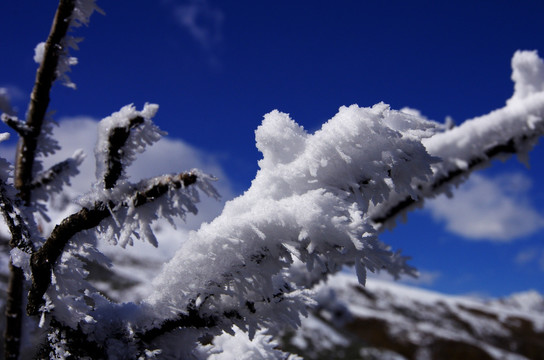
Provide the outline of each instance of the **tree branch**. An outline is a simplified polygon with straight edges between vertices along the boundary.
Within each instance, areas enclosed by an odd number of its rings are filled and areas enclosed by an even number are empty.
[[[92,209],[84,208],[66,218],[58,225],[53,230],[51,234],[42,247],[31,255],[32,282],[28,297],[27,311],[28,315],[37,315],[44,302],[43,297],[51,283],[51,276],[52,268],[63,252],[65,247],[74,235],[82,231],[94,228],[103,220],[111,216],[111,209],[119,205],[125,207],[130,205],[126,203],[120,204],[97,202]],[[169,182],[159,182],[142,191],[136,191],[131,198],[132,206],[139,207],[151,202],[157,199],[167,193],[168,189],[172,186],[178,189],[187,187],[193,184],[197,181],[197,176],[192,173],[183,173],[168,178]]]
[[[33,244],[30,240],[31,236],[30,231],[26,226],[27,222],[23,218],[16,210],[12,202],[7,194],[6,184],[0,180],[0,209],[11,234],[11,238],[9,244],[11,248],[18,248],[26,253],[31,254],[34,250]]]
[[[123,168],[122,159],[124,154],[122,149],[126,142],[130,134],[130,130],[136,127],[144,122],[144,117],[138,116],[131,118],[127,127],[119,127],[112,130],[108,139],[109,147],[108,146],[107,169],[104,175],[104,185],[106,189],[110,189],[114,187],[116,183],[122,174]]]
[[[54,319],[50,321],[47,342],[41,347],[36,355],[35,359],[50,359],[50,353],[54,351],[55,342],[62,342],[69,352],[67,359],[91,359],[96,360],[107,359],[107,353],[104,348],[99,345],[95,342],[88,339],[88,336],[79,326],[75,329],[62,324],[58,321]]]
[[[20,338],[22,326],[22,311],[24,274],[22,269],[14,266],[10,260],[9,266],[10,276],[8,286],[5,312],[6,320],[6,327],[4,335],[4,351],[5,359],[17,359],[19,354],[20,344]]]
[[[19,195],[24,204],[29,204],[31,197],[30,185],[32,181],[32,171],[35,160],[38,139],[50,100],[50,91],[53,83],[56,78],[56,71],[59,59],[63,50],[62,41],[67,34],[70,23],[69,19],[72,15],[75,5],[75,0],[60,0],[49,36],[45,45],[45,51],[44,58],[38,70],[29,106],[27,120],[24,127],[19,124],[16,129],[20,135],[15,162],[15,170],[14,185],[19,191]],[[8,291],[8,301],[6,309],[7,323],[5,338],[5,359],[17,359],[19,354],[22,314],[22,293],[24,277],[22,270],[10,264],[10,285]],[[17,242],[13,236],[12,241]]]
[[[205,328],[210,328],[216,326],[219,322],[217,317],[209,316],[204,317],[200,315],[198,310],[192,302],[188,307],[186,314],[178,314],[177,318],[165,320],[158,327],[150,329],[145,332],[136,334],[137,338],[146,343],[149,343],[158,337],[180,328],[194,328],[198,329]],[[224,314],[227,316],[231,314]]]
[[[494,112],[492,116],[478,120],[467,126],[462,126],[461,132],[447,132],[443,134],[453,145],[447,142],[443,147],[436,146],[427,148],[430,155],[437,156],[443,155],[443,162],[436,165],[434,174],[429,174],[428,182],[420,182],[418,191],[414,191],[422,198],[430,196],[440,191],[447,185],[451,184],[474,169],[502,155],[523,152],[544,132],[544,124],[535,120],[532,125],[526,125],[527,114],[541,117],[543,111],[540,100],[537,105],[524,107],[524,111],[513,112],[511,108],[500,112]],[[164,321],[161,325],[142,334],[141,338],[145,341],[182,327],[194,327],[195,318],[188,319],[184,317],[191,313],[186,309],[186,313],[181,317]],[[381,214],[385,213],[392,217],[398,213],[388,213],[387,209],[396,209],[399,203],[395,197],[385,202],[385,206],[379,209],[375,214]],[[475,149],[467,149],[464,143],[456,140],[467,134],[472,134],[475,141]],[[503,127],[499,126],[486,128],[487,133],[482,130],[482,123],[491,122],[497,117],[506,116],[502,122]],[[221,270],[221,274],[233,274],[231,262]],[[206,228],[207,233],[220,232],[222,238],[229,238],[229,234],[220,231],[215,228],[213,232]],[[207,317],[216,316],[218,320],[225,318],[225,314],[221,313],[208,314]],[[405,192],[398,195],[401,206],[410,206],[403,202]],[[238,254],[243,253],[246,260],[251,257],[246,250],[242,251],[236,248]],[[240,303],[236,308],[239,314],[245,314],[242,310],[244,304]],[[245,304],[249,310],[257,310],[254,303]],[[504,128],[508,128],[508,124],[512,124],[510,132],[499,131]],[[324,273],[319,273],[319,280],[323,279]],[[417,179],[419,174],[413,174],[412,179]],[[435,138],[440,144],[444,138]],[[221,242],[217,242],[217,247],[221,246]],[[171,280],[167,286],[173,286]],[[474,127],[478,128],[479,132],[475,131]],[[504,135],[497,136],[497,132]],[[181,301],[185,301],[185,294]],[[468,164],[462,167],[461,163]],[[235,217],[237,214],[228,214]],[[198,281],[205,282],[204,278]],[[179,276],[184,276],[182,271]],[[272,238],[276,234],[270,234]],[[206,317],[198,320],[203,321]],[[479,135],[480,139],[476,139]],[[222,216],[226,216],[224,212]]]
[[[32,93],[26,123],[28,129],[28,133],[21,137],[18,144],[15,168],[15,186],[20,192],[21,199],[27,204],[30,200],[30,185],[32,181],[32,171],[35,159],[38,139],[50,100],[50,91],[53,83],[57,76],[56,72],[59,60],[64,50],[62,42],[68,31],[72,14],[75,7],[75,0],[60,0],[55,16],[49,36],[45,44],[44,57],[37,72],[35,84]]]
[[[35,177],[30,185],[30,189],[33,190],[39,189],[45,187],[49,185],[57,180],[61,180],[61,175],[69,173],[72,168],[76,170],[70,175],[77,175],[79,172],[76,167],[80,164],[84,157],[82,152],[76,152],[74,156],[58,163],[52,166],[47,170],[39,174]],[[68,181],[65,182],[69,183]]]
[[[5,113],[1,115],[1,119],[6,125],[10,127],[15,131],[22,137],[29,135],[30,131],[30,130],[26,124],[26,123],[18,119],[17,117],[9,115]]]
[[[442,189],[446,189],[448,185],[465,176],[465,177],[473,171],[484,166],[492,160],[502,156],[515,154],[519,152],[519,143],[524,143],[533,141],[540,137],[538,133],[531,136],[523,136],[519,139],[510,138],[506,143],[496,145],[484,151],[483,156],[470,159],[466,168],[458,168],[451,170],[442,176],[437,176],[432,183],[418,185],[418,191],[421,196],[415,199],[410,196],[406,196],[398,200],[384,209],[380,209],[380,214],[372,217],[372,221],[376,224],[384,224],[392,220],[401,214],[423,203],[426,198],[436,195]]]
[[[24,275],[22,269],[14,266],[10,260],[9,266],[10,274],[8,286],[5,312],[6,320],[6,326],[4,336],[4,351],[5,359],[17,359],[19,354],[21,331],[22,317],[23,287]],[[12,203],[6,193],[6,185],[0,180],[0,207],[2,214],[11,234],[11,238],[9,242],[10,248],[18,248],[28,253],[33,252],[33,244],[29,241],[30,237],[29,230],[25,227],[26,222],[22,219],[21,215],[17,213]]]

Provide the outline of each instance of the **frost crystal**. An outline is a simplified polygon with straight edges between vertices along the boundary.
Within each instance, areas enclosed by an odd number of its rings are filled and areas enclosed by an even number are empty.
[[[47,335],[47,337],[52,348],[52,350],[49,355],[51,360],[64,360],[70,357],[71,353],[67,349],[67,345],[66,334],[62,331],[57,329]]]
[[[82,150],[77,150],[71,157],[36,175],[34,181],[35,190],[33,194],[35,200],[47,200],[51,195],[62,192],[65,185],[70,185],[70,179],[79,174],[79,168],[85,157],[85,155]]]
[[[76,27],[83,25],[88,25],[90,17],[95,10],[104,16],[104,11],[96,5],[96,0],[75,0],[75,6],[71,22],[71,26]]]

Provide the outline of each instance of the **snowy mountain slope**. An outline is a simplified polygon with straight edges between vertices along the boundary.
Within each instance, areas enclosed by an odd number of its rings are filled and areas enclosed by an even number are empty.
[[[510,359],[544,359],[544,297],[532,291],[497,300],[484,300],[475,298],[450,296],[370,278],[366,287],[359,286],[355,276],[339,273],[317,289],[318,305],[309,317],[303,320],[301,328],[295,333],[284,333],[283,340],[285,349],[303,356],[307,359]]]

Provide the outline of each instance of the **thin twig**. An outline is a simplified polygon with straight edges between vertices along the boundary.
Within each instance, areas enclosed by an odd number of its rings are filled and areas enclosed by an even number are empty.
[[[52,166],[47,170],[37,175],[30,186],[30,190],[34,190],[42,188],[62,178],[62,175],[67,173],[70,169],[74,168],[79,164],[79,160],[74,158],[69,158]],[[77,173],[72,174],[76,175]]]

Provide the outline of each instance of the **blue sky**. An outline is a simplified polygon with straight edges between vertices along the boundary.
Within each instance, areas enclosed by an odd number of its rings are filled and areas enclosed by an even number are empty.
[[[543,2],[539,1],[319,1],[237,1],[117,0],[97,2],[107,15],[93,14],[89,27],[78,29],[73,36],[84,38],[78,51],[71,51],[80,61],[69,76],[79,86],[76,91],[57,85],[53,89],[51,106],[55,119],[82,115],[101,118],[132,102],[139,108],[147,101],[161,105],[156,121],[172,138],[181,139],[221,166],[235,194],[248,187],[255,174],[260,155],[255,147],[254,132],[264,114],[274,109],[285,112],[311,132],[316,130],[343,105],[357,104],[368,107],[382,100],[397,109],[407,106],[418,109],[429,118],[441,121],[449,115],[458,123],[503,106],[514,90],[510,75],[510,59],[517,49],[537,50],[544,56],[544,33],[542,29]],[[544,293],[544,238],[542,226],[544,193],[540,180],[544,174],[542,159],[544,148],[540,145],[531,154],[531,170],[515,161],[495,164],[466,188],[464,199],[474,199],[470,189],[498,200],[472,213],[457,202],[438,203],[408,215],[408,222],[384,234],[382,239],[413,257],[412,264],[422,271],[422,286],[450,293],[475,293],[498,296],[534,288]],[[14,103],[23,115],[37,66],[32,60],[34,46],[46,38],[55,9],[55,2],[34,0],[23,2],[0,1],[0,87],[9,88]],[[478,223],[494,221],[477,214],[488,210],[504,227],[501,236],[491,230],[475,230]],[[455,226],[455,216],[460,213],[468,214],[472,222],[463,227]],[[183,170],[192,161],[174,156],[173,161]]]

